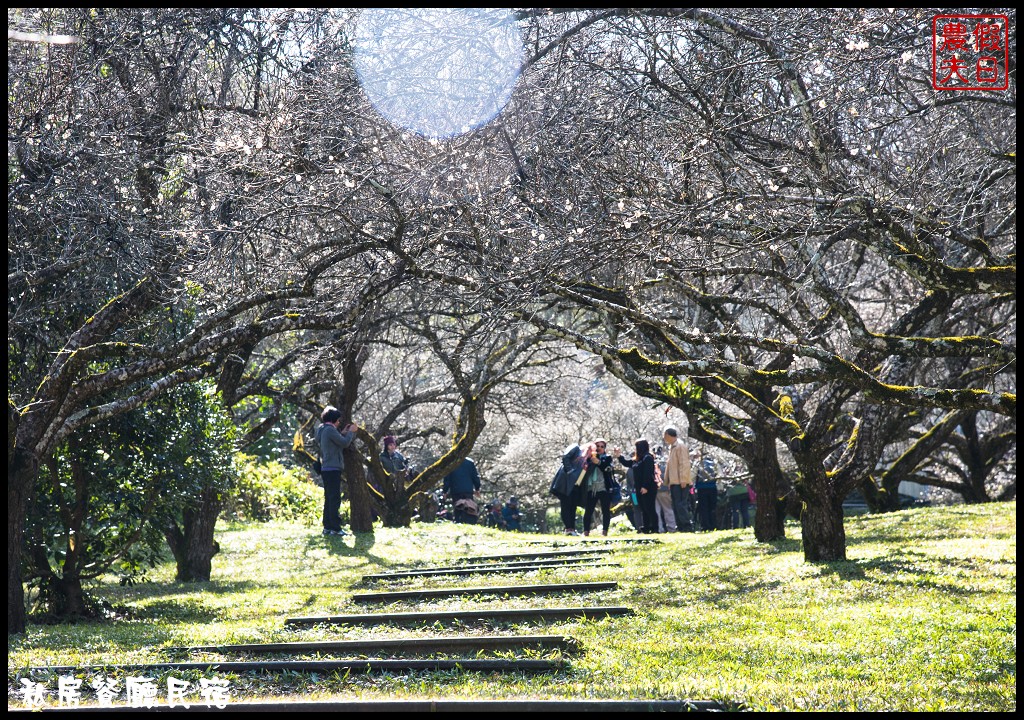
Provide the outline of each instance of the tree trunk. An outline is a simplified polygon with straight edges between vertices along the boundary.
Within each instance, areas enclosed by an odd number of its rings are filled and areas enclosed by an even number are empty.
[[[22,557],[26,516],[31,492],[38,470],[38,461],[35,456],[19,448],[14,448],[11,438],[11,419],[9,415],[8,512],[8,634],[24,633],[26,628],[26,618],[24,588],[22,581]]]
[[[346,470],[344,474],[348,486],[349,520],[351,531],[358,533],[372,533],[374,516],[373,507],[365,469],[354,442],[342,452]],[[363,348],[355,347],[347,350],[343,358],[342,367],[342,383],[336,405],[342,414],[343,423],[355,422],[352,415],[358,396],[366,354]],[[375,451],[376,447],[369,450]]]
[[[206,582],[210,580],[212,569],[212,558],[219,550],[219,545],[214,539],[215,526],[222,506],[218,490],[208,488],[203,490],[195,504],[185,509],[181,529],[173,521],[165,528],[164,533],[175,559],[177,567],[176,580],[180,582]]]
[[[420,522],[428,523],[432,523],[436,522],[438,508],[438,504],[432,493],[426,492],[422,492],[415,496],[418,503],[418,518]]]
[[[754,534],[757,541],[765,543],[785,539],[785,506],[776,500],[784,494],[780,482],[782,471],[778,462],[774,436],[768,433],[759,433],[751,444],[751,458],[747,463],[752,475],[751,485],[756,495],[754,526]]]
[[[990,458],[986,457],[977,425],[977,411],[967,416],[960,425],[965,441],[961,459],[966,467],[964,488],[961,494],[966,504],[973,504],[993,502],[986,488],[986,481],[994,465],[989,463]]]
[[[898,490],[899,480],[891,480],[886,486],[880,487],[872,476],[868,475],[864,477],[859,486],[869,510],[874,513],[892,512],[900,509]]]
[[[383,526],[388,527],[409,527],[411,524],[414,506],[406,487],[405,473],[391,473],[383,472],[382,490],[383,500],[379,503]]]
[[[343,451],[345,466],[345,475],[347,480],[350,518],[350,526],[353,532],[373,532],[373,507],[367,482],[366,472],[358,452],[353,445]],[[384,522],[387,527],[387,519],[385,515]]]
[[[393,473],[386,471],[376,458],[371,458],[371,465],[366,469],[375,475],[374,489],[366,492],[380,514],[384,527],[409,527],[417,508],[412,496],[406,486],[406,472]],[[417,502],[422,494],[417,492],[416,496]]]
[[[44,596],[51,612],[61,618],[77,618],[91,615],[87,606],[81,580],[83,526],[88,512],[88,494],[86,472],[79,459],[71,456],[67,461],[74,493],[73,503],[60,505],[61,515],[67,534],[67,541],[63,560],[60,564],[60,577],[52,576],[44,586]],[[55,492],[60,492],[60,479],[57,461],[51,454],[47,462]]]
[[[49,594],[50,609],[54,614],[63,619],[79,618],[88,617],[92,615],[87,605],[80,575],[76,573],[72,575],[58,578],[54,577],[52,583]]]
[[[407,527],[411,527],[412,513],[412,506],[406,496],[403,495],[398,498],[396,502],[387,504],[382,509],[382,517],[383,525],[390,528]]]
[[[842,503],[845,497],[838,492],[820,464],[810,469],[815,475],[809,478],[805,463],[800,463],[804,476],[804,481],[797,486],[804,500],[801,516],[802,540],[805,560],[809,562],[825,562],[846,560],[846,543]]]

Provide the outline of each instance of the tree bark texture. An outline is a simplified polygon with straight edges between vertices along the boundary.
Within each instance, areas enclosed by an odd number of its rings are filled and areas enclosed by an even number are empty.
[[[218,491],[208,487],[202,491],[199,496],[183,513],[183,522],[180,528],[174,523],[165,528],[164,534],[177,564],[176,580],[180,582],[206,582],[210,580],[212,569],[212,558],[219,550],[219,544],[214,541],[215,525],[223,504]]]
[[[19,448],[13,448],[10,439],[10,417],[9,420],[8,505],[8,635],[24,633],[26,628],[26,617],[24,587],[22,581],[22,552],[24,539],[25,521],[31,492],[38,469],[38,461],[34,456]]]
[[[843,510],[842,505],[844,498],[835,488],[818,463],[819,476],[809,480],[805,478],[798,486],[801,497],[805,497],[801,514],[802,542],[805,560],[809,562],[828,562],[846,560],[846,545]]]
[[[766,433],[757,435],[750,445],[752,460],[747,463],[752,475],[751,485],[756,495],[754,526],[755,538],[760,542],[770,542],[785,539],[785,507],[776,500],[783,494],[782,474],[774,444],[774,436]]]
[[[364,466],[354,442],[343,451],[345,470],[344,476],[347,481],[347,496],[349,501],[350,527],[353,532],[362,533],[373,532],[373,507]],[[359,396],[359,390],[366,353],[359,348],[349,348],[344,355],[342,367],[342,384],[337,405],[345,423],[354,422],[352,414]]]

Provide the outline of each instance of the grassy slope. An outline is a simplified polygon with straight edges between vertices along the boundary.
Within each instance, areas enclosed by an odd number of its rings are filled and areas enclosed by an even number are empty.
[[[128,613],[128,619],[106,624],[31,626],[27,636],[9,640],[9,707],[21,706],[21,669],[26,666],[165,661],[160,646],[450,634],[563,634],[579,639],[585,650],[556,675],[449,672],[338,676],[230,677],[232,696],[265,698],[298,694],[314,698],[512,698],[713,699],[758,710],[881,710],[1006,711],[1015,709],[1016,502],[985,506],[922,508],[886,515],[848,519],[848,562],[812,566],[803,562],[796,525],[787,529],[791,539],[774,545],[756,544],[750,530],[696,535],[665,535],[661,545],[623,545],[613,556],[622,567],[546,570],[533,574],[422,579],[395,584],[389,589],[611,580],[619,581],[619,590],[578,596],[452,599],[371,606],[370,610],[461,609],[484,605],[504,607],[621,604],[636,609],[636,617],[525,626],[319,628],[289,631],[282,624],[287,616],[369,611],[349,601],[362,575],[413,564],[432,565],[461,556],[576,546],[585,539],[520,534],[442,523],[403,530],[378,529],[374,536],[323,538],[313,528],[281,523],[226,527],[218,534],[223,553],[216,558],[213,582],[196,586],[174,586],[172,567],[160,567],[149,583],[127,588],[107,583],[97,592]],[[53,674],[31,676],[54,692],[57,682]],[[211,654],[178,659],[233,658]],[[199,676],[176,672],[176,677],[196,681]],[[612,534],[634,535],[616,524]]]

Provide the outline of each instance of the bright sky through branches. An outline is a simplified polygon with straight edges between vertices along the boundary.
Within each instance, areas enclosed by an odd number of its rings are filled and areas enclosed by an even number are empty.
[[[393,124],[431,138],[447,138],[462,134],[486,124],[498,114],[509,100],[522,63],[523,49],[518,27],[508,11],[499,9],[366,9],[360,16],[355,36],[355,68],[363,88],[375,108]]]

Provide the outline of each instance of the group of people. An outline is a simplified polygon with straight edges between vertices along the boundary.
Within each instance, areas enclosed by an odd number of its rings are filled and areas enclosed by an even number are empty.
[[[620,499],[622,491],[613,471],[616,462],[627,469],[627,490],[640,513],[634,522],[641,533],[710,531],[716,528],[718,491],[714,458],[706,455],[700,459],[696,472],[692,472],[689,451],[675,426],[667,426],[663,433],[664,447],[652,450],[647,439],[636,440],[632,454],[627,457],[618,447],[609,453],[607,440],[599,439],[567,448],[549,491],[559,499],[564,534],[576,535],[576,511],[583,506],[583,535],[590,535],[596,511],[600,507],[603,535],[608,535],[612,513],[612,504]],[[316,433],[324,494],[323,535],[345,535],[340,519],[341,479],[344,468],[343,452],[354,440],[358,427],[355,423],[342,424],[340,411],[330,405],[321,413],[321,424]],[[480,475],[473,460],[467,457],[443,479],[443,493],[452,502],[455,522],[476,523],[479,518]],[[486,524],[510,530],[520,530],[521,516],[517,497],[511,496],[503,507],[498,501],[488,505]],[[754,498],[753,490],[741,483],[730,488],[728,495],[732,527],[749,527],[749,507]],[[407,477],[410,465],[399,451],[396,437],[388,435],[383,440],[380,462],[387,473]]]
[[[477,523],[479,519],[479,506],[476,499],[480,492],[481,482],[479,472],[474,461],[470,458],[465,458],[456,468],[444,477],[442,486],[443,496],[452,501],[454,521],[464,523]],[[380,455],[381,464],[388,474],[408,477],[410,468],[408,462],[398,450],[397,441],[394,436],[388,434],[383,440],[384,448]],[[515,529],[519,528],[518,498],[512,497],[509,502],[511,508],[498,508],[503,517],[500,526]]]
[[[342,424],[342,413],[336,408],[328,405],[321,413],[321,423],[315,434],[319,452],[318,463],[324,491],[323,532],[324,536],[342,536],[347,534],[341,525],[340,511],[341,497],[341,480],[344,469],[343,451],[350,446],[359,428],[353,423]],[[481,482],[479,473],[473,460],[467,457],[443,479],[443,493],[453,502],[454,518],[457,522],[477,523],[479,512],[475,497],[479,494]],[[384,472],[407,479],[411,471],[408,461],[398,449],[397,439],[392,435],[383,437],[383,448],[379,457]],[[513,497],[502,511],[502,528],[519,529],[520,518],[517,498]]]
[[[693,529],[687,506],[683,501],[683,488],[690,486],[690,467],[688,451],[679,438],[678,430],[670,425],[663,433],[668,452],[664,478],[659,477],[660,473],[647,439],[636,440],[633,454],[628,458],[617,448],[609,454],[606,439],[597,439],[589,443],[571,446],[563,455],[561,465],[549,489],[560,501],[560,513],[566,535],[576,535],[576,508],[582,505],[584,509],[584,535],[590,535],[595,510],[600,504],[602,523],[602,535],[608,535],[611,517],[611,498],[619,486],[612,470],[616,461],[626,468],[632,482],[632,489],[642,514],[641,532],[658,533],[658,523],[656,507],[659,485],[668,484],[673,508],[682,530]]]
[[[607,440],[601,439],[568,447],[549,490],[560,501],[560,512],[565,534],[576,535],[576,511],[581,505],[584,509],[583,534],[590,535],[596,509],[601,506],[602,535],[607,535],[610,527],[612,500],[621,490],[613,471],[616,462],[627,469],[627,488],[640,515],[634,522],[641,533],[710,531],[716,527],[718,489],[714,459],[710,455],[702,457],[695,473],[691,468],[690,453],[676,426],[667,426],[663,433],[664,448],[651,449],[648,439],[637,440],[631,455],[627,457],[617,448],[608,453]],[[749,488],[742,497],[735,496],[734,527],[749,527]],[[734,501],[731,493],[729,499],[731,509]]]
[[[515,496],[511,496],[504,505],[499,501],[494,501],[490,503],[486,521],[486,525],[490,527],[496,527],[504,530],[513,531],[519,531],[521,528],[521,520],[522,518],[519,506],[519,499]]]

